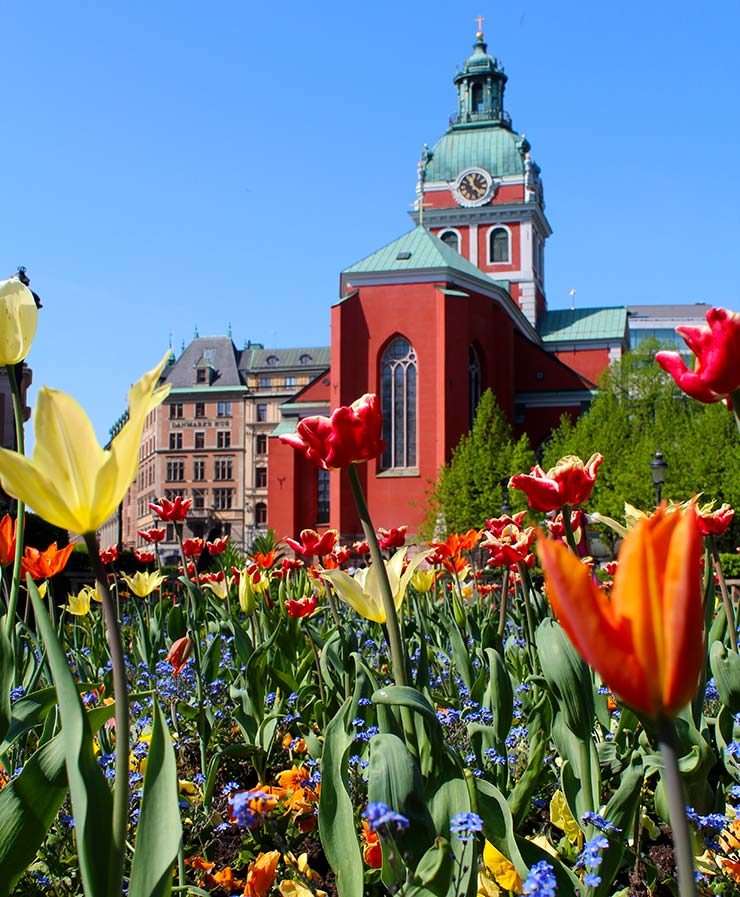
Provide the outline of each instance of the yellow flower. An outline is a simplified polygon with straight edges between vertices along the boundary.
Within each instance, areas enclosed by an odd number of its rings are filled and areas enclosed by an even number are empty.
[[[122,578],[127,584],[133,593],[139,597],[144,598],[160,587],[166,578],[157,572],[144,572],[138,571],[132,576],[122,574]]]
[[[77,595],[68,594],[68,602],[65,609],[71,614],[77,616],[84,616],[88,614],[90,609],[91,593],[94,591],[88,586],[84,586]]]
[[[580,826],[572,814],[562,790],[556,790],[550,802],[550,821],[552,825],[564,832],[567,839],[573,844],[577,844],[580,850],[583,836]]]
[[[232,581],[230,577],[225,577],[222,579],[203,583],[203,587],[208,589],[219,599],[224,600],[227,598]]]
[[[170,386],[156,387],[169,352],[157,367],[145,374],[129,391],[128,421],[114,439],[109,450],[103,449],[97,441],[91,422],[81,407],[71,396],[59,391],[41,387],[35,412],[35,446],[32,460],[7,449],[0,449],[0,482],[7,493],[23,501],[49,522],[78,534],[94,533],[116,510],[136,474],[141,436],[147,414],[163,400]]]
[[[0,365],[15,365],[27,356],[35,334],[38,318],[38,310],[31,291],[16,278],[0,281]]]
[[[246,570],[241,570],[239,575],[238,592],[238,597],[240,608],[246,615],[250,616],[255,612],[256,608],[255,592],[251,577]]]
[[[483,861],[487,870],[498,885],[508,891],[522,893],[522,880],[518,874],[512,862],[491,843],[486,841],[483,853]]]
[[[434,584],[436,573],[434,569],[430,569],[426,570],[416,570],[411,579],[411,585],[418,593],[428,593],[432,588]]]
[[[374,564],[368,567],[357,570],[353,577],[341,570],[325,570],[322,575],[332,583],[340,598],[362,616],[370,620],[381,623],[387,622],[382,600],[379,580]],[[412,559],[402,574],[402,569],[405,561],[406,549],[401,547],[389,561],[384,561],[396,610],[400,609],[408,585],[417,568],[431,551],[420,552]]]

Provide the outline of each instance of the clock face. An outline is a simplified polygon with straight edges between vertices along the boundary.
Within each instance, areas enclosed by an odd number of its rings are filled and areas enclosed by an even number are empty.
[[[489,173],[481,169],[471,169],[461,173],[456,182],[453,191],[459,204],[465,206],[474,206],[481,205],[488,201],[493,194],[493,181]]]

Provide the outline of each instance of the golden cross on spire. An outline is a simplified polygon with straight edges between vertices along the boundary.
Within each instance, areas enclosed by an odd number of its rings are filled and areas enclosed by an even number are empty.
[[[483,33],[483,24],[485,20],[484,17],[479,15],[475,20],[477,23],[478,29],[478,33],[482,35]]]

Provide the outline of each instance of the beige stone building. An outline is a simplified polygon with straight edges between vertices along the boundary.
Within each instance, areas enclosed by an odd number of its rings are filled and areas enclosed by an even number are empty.
[[[173,352],[162,379],[172,387],[168,398],[148,415],[142,437],[138,473],[117,514],[100,529],[101,546],[118,544],[128,549],[145,545],[137,531],[159,524],[148,505],[162,498],[172,500],[179,495],[193,500],[187,521],[186,536],[230,535],[234,543],[248,549],[256,535],[267,530],[268,510],[267,487],[268,478],[267,439],[280,420],[279,405],[329,369],[329,348],[269,349],[251,342],[239,351],[230,337],[196,337],[176,358]],[[174,560],[178,554],[172,524],[167,526],[167,538],[160,548],[164,558]],[[125,414],[111,431],[112,438],[125,421]]]

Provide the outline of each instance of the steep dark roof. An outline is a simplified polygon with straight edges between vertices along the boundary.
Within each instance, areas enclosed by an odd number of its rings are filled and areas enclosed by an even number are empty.
[[[195,367],[205,366],[213,370],[210,387],[238,387],[244,385],[237,366],[238,351],[230,337],[198,337],[191,342],[176,361],[165,370],[163,379],[174,388],[189,388],[195,385]]]

